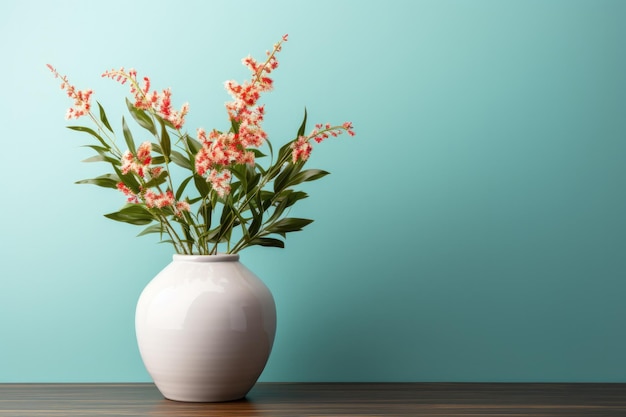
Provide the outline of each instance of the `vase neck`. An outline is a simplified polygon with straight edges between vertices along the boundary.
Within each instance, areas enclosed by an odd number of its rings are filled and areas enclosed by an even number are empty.
[[[239,261],[239,254],[226,254],[204,255],[195,255],[173,254],[173,261],[178,262],[235,262]]]

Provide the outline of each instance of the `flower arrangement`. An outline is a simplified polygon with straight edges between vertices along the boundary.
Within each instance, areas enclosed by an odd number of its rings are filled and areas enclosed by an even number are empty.
[[[240,84],[234,81],[227,81],[224,86],[233,99],[225,105],[230,125],[227,131],[198,129],[194,138],[182,130],[190,107],[186,103],[178,110],[173,109],[171,89],[152,91],[150,79],[144,76],[140,82],[136,70],[112,69],[101,75],[130,86],[131,99],[126,98],[126,106],[134,121],[154,138],[137,145],[126,120],[122,117],[122,131],[127,150],[122,151],[102,105],[97,102],[98,114],[94,114],[91,104],[92,90],[78,90],[52,66],[48,66],[74,104],[67,112],[66,119],[90,118],[96,129],[83,126],[67,126],[72,130],[87,133],[94,142],[87,146],[97,153],[85,162],[104,162],[110,164],[113,172],[76,182],[118,190],[126,196],[126,203],[119,211],[104,215],[110,219],[144,227],[139,235],[158,233],[162,242],[171,243],[177,253],[210,255],[219,252],[236,253],[252,245],[284,247],[285,234],[301,230],[313,220],[286,216],[290,208],[309,195],[294,188],[300,184],[327,176],[328,172],[317,169],[303,169],[313,148],[312,143],[345,133],[355,135],[350,121],[339,125],[319,124],[309,133],[305,135],[307,116],[306,111],[295,138],[275,150],[262,126],[266,108],[259,101],[261,95],[274,87],[270,75],[278,66],[277,55],[287,38],[286,34],[267,54],[265,61],[261,63],[249,56],[241,60],[252,72],[251,79]],[[179,183],[175,183],[172,173],[175,166],[189,172]],[[265,167],[256,160],[270,160]]]

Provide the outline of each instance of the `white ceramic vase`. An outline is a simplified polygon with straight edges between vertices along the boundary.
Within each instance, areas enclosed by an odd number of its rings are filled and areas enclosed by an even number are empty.
[[[178,401],[199,402],[212,402],[236,400],[244,397],[256,382],[265,366],[273,344],[276,327],[276,310],[273,298],[269,290],[261,280],[241,263],[237,254],[215,255],[174,255],[173,260],[144,289],[138,301],[136,312],[136,333],[140,353],[148,372],[165,398]]]

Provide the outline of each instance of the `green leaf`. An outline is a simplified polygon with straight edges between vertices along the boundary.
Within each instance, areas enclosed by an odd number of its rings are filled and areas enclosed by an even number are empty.
[[[281,201],[285,201],[286,207],[290,207],[298,201],[302,199],[308,198],[308,194],[306,192],[300,191],[286,190],[290,192],[285,195],[287,196],[281,196]]]
[[[193,163],[183,155],[180,153],[176,151],[171,151],[170,157],[171,159],[175,164],[180,166],[186,169],[190,169],[193,170],[194,168],[194,163]]]
[[[174,220],[180,224],[189,240],[192,245],[197,244],[201,247],[201,238],[196,242],[190,233],[190,225],[194,225],[194,228],[196,228],[196,221],[188,211],[182,211],[182,217],[174,216]]]
[[[85,163],[94,162],[101,162],[105,161],[104,156],[100,155],[96,155],[82,160],[81,162],[87,162]]]
[[[104,188],[108,188],[117,189],[117,185],[121,180],[116,176],[112,174],[104,174],[104,175],[91,179],[86,179],[74,182],[77,184],[91,184],[99,186]]]
[[[91,148],[92,149],[99,153],[99,154],[104,155],[108,154],[110,148],[106,148],[101,146],[95,145],[83,145],[83,147]]]
[[[275,197],[276,202],[274,211],[268,220],[269,223],[273,222],[274,220],[279,219],[286,209],[290,207],[298,201],[308,197],[307,193],[301,191],[285,190]]]
[[[154,135],[158,134],[157,133],[155,128],[154,123],[148,114],[143,110],[137,109],[131,101],[127,97],[126,100],[127,107],[130,113],[138,124],[150,132]]]
[[[182,181],[175,194],[175,198],[178,202],[180,200],[185,188],[190,181],[193,177],[194,176],[191,176]]]
[[[143,189],[147,189],[158,186],[166,182],[169,175],[167,171],[162,171],[160,175],[156,178],[152,178],[151,180],[144,184]]]
[[[268,156],[262,152],[258,149],[254,148],[250,148],[245,150],[252,152],[254,154],[255,158],[260,158]],[[269,142],[268,143],[269,145]]]
[[[202,237],[207,241],[213,243],[225,242],[228,239],[222,234],[222,230],[221,226],[219,226],[214,229],[203,233]]]
[[[302,230],[304,227],[313,222],[314,221],[310,219],[298,218],[285,218],[280,220],[279,220],[268,227],[265,230],[270,233],[286,233],[298,231]]]
[[[255,167],[254,169],[262,175],[260,176],[264,176],[267,175],[267,170],[262,166],[258,163],[255,163]]]
[[[233,227],[237,226],[239,222],[235,220],[235,215],[233,207],[230,204],[224,203],[219,223],[219,226],[215,229],[217,233],[213,236],[211,236],[211,240],[220,241],[224,240],[229,241],[231,236]]]
[[[234,210],[231,204],[224,204],[220,220],[220,225],[224,225],[231,222],[234,216]]]
[[[122,124],[124,137],[129,150],[131,151],[134,156],[136,153],[135,143],[134,142],[131,131],[129,129],[123,116],[122,119]]]
[[[141,231],[137,236],[137,237],[153,233],[156,233],[163,234],[164,232],[163,224],[159,223],[158,224],[154,224],[150,225]]]
[[[274,199],[275,193],[271,191],[267,190],[261,190],[261,191],[258,197],[261,201],[261,203],[262,211],[266,211],[272,204]]]
[[[141,190],[141,186],[137,180],[132,173],[124,174],[121,171],[117,166],[112,167],[115,171],[119,179],[136,194],[139,194]]]
[[[68,126],[69,129],[81,132],[84,132],[89,134],[96,138],[102,145],[104,147],[109,151],[110,147],[104,139],[96,132],[92,129],[86,127],[80,126]]]
[[[291,160],[292,159],[287,156],[292,153],[292,149],[291,146],[292,144],[295,140],[285,144],[279,149],[277,161]]]
[[[284,199],[279,201],[276,205],[274,209],[274,211],[268,220],[270,223],[280,218],[284,212],[288,207],[288,199]]]
[[[96,155],[89,158],[82,160],[82,162],[90,163],[91,162],[108,162],[115,165],[119,165],[121,164],[119,160],[115,158],[109,157],[111,156],[101,155]]]
[[[152,152],[153,151],[162,155],[163,154],[163,150],[162,150],[160,145],[158,143],[152,142],[151,144],[152,148]]]
[[[99,110],[100,119],[105,127],[112,133],[113,133],[113,131],[109,123],[104,109],[98,101],[97,103]]]
[[[284,248],[285,246],[284,242],[282,240],[273,238],[263,237],[259,237],[261,238],[255,238],[250,241],[246,246],[251,246],[258,245],[268,247],[273,247]]]
[[[255,192],[261,178],[261,175],[255,172],[254,168],[251,166],[246,164],[246,182],[247,184],[245,189],[246,195],[250,196],[251,194]]]
[[[171,152],[171,143],[169,135],[167,131],[166,126],[162,119],[158,119],[160,120],[161,128],[160,143],[162,151],[162,153],[168,160]]]
[[[158,165],[165,164],[166,160],[167,159],[163,156],[156,156],[151,159],[151,164],[154,165]]]
[[[193,177],[195,186],[199,193],[203,198],[207,196],[210,192],[210,187],[206,180],[202,177],[194,173]]]
[[[288,164],[282,170],[278,176],[274,181],[274,191],[277,193],[285,189],[292,174],[296,168],[296,165]]]
[[[212,219],[212,209],[211,205],[207,203],[201,205],[200,209],[199,210],[199,214],[204,218],[204,222],[205,230],[210,230],[211,223]]]
[[[187,134],[186,133],[182,139],[186,143],[188,147],[194,155],[197,154],[200,149],[202,149],[202,144],[198,141],[194,139]]]
[[[317,169],[309,169],[300,172],[291,178],[288,182],[287,187],[299,184],[303,182],[312,181],[319,179],[329,174],[329,172]]]
[[[184,241],[187,242],[193,242],[193,238],[190,232],[190,228],[189,223],[188,223],[182,219],[175,216],[176,221],[178,222],[182,230],[185,237]],[[186,217],[187,221],[191,218],[188,216]]]
[[[246,166],[243,164],[235,164],[229,168],[233,176],[243,182],[247,181],[246,180]]]
[[[136,225],[146,225],[152,222],[154,219],[151,213],[147,209],[140,205],[136,204],[130,204],[132,205],[127,205],[117,212],[106,214],[105,215],[107,218],[118,221]]]
[[[269,139],[266,139],[266,142],[268,146],[270,152],[270,156],[272,160],[274,156],[273,147]]]
[[[304,115],[303,120],[297,134],[297,137],[304,136],[304,134],[306,127],[307,115],[306,106],[304,110]]]
[[[256,235],[259,231],[262,224],[262,217],[256,215],[250,225],[244,233],[247,240],[251,236],[252,236]]]

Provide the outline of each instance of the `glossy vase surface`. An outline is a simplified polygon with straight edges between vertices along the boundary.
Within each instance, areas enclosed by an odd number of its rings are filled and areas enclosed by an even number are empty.
[[[140,353],[146,368],[162,395],[170,400],[196,402],[212,402],[236,400],[244,397],[256,382],[265,366],[272,348],[276,329],[276,310],[274,300],[267,286],[252,272],[241,263],[237,254],[216,255],[174,255],[173,260],[144,289],[138,301],[136,312],[136,333]]]

